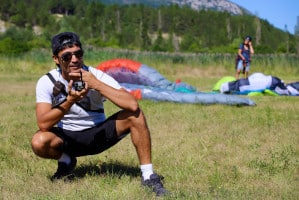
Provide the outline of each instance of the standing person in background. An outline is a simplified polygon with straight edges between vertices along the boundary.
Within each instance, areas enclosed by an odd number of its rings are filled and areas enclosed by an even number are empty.
[[[167,193],[161,181],[162,178],[154,172],[151,157],[151,143],[150,132],[144,114],[139,106],[137,101],[131,94],[121,87],[117,81],[107,74],[90,66],[86,66],[83,61],[84,52],[77,34],[70,32],[65,32],[57,35],[52,38],[52,58],[57,67],[39,79],[36,86],[36,116],[39,129],[34,135],[31,142],[33,152],[38,156],[44,158],[57,160],[58,166],[56,171],[50,180],[54,181],[70,177],[77,162],[77,157],[98,154],[113,146],[130,133],[132,142],[136,150],[139,160],[142,178],[141,182],[143,186],[150,187],[159,197]],[[103,102],[105,100],[109,100],[119,107],[120,110],[106,119]]]
[[[239,76],[241,72],[241,70],[244,75],[244,78],[248,78],[249,70],[250,70],[251,54],[255,53],[252,45],[252,40],[251,36],[246,36],[242,44],[241,43],[238,50],[238,54],[236,60],[236,73],[235,75],[236,79],[239,79]]]

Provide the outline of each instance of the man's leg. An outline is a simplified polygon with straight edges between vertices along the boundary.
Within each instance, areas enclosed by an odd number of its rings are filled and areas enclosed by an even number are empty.
[[[33,137],[31,143],[32,149],[35,154],[43,158],[58,159],[60,158],[62,154],[61,147],[63,144],[63,140],[51,132],[44,132],[38,131]]]
[[[248,63],[245,69],[245,78],[248,78],[249,74],[250,67],[249,63]]]
[[[244,61],[240,60],[237,65],[236,74],[235,73],[235,77],[238,81],[242,68],[243,70],[243,62]]]
[[[126,111],[122,111],[118,116],[116,121],[117,133],[121,135],[121,133],[129,129],[131,133],[131,138],[136,150],[139,159],[142,176],[142,185],[151,188],[155,192],[157,196],[162,196],[168,193],[167,192],[162,183],[163,178],[153,172],[153,167],[151,159],[151,142],[150,133],[144,114],[139,108],[138,111],[134,112],[134,113]]]
[[[151,163],[151,141],[149,129],[147,125],[146,120],[142,111],[139,108],[139,110],[135,112],[121,111],[118,116],[116,122],[116,126],[117,134],[120,136],[124,131],[125,133],[128,129],[130,131],[132,143],[133,143],[137,153],[139,161],[141,165]]]
[[[58,166],[57,170],[51,178],[52,181],[59,179],[61,179],[69,175],[71,171],[75,168],[77,161],[75,157],[71,157],[65,153],[62,152],[62,150],[63,140],[52,132],[44,132],[38,131],[33,137],[31,142],[32,148],[35,154],[43,158],[55,159],[58,160]]]

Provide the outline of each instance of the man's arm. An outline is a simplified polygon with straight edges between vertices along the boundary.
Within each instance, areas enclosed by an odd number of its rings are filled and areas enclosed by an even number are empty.
[[[254,50],[252,44],[252,42],[249,42],[250,53],[253,54],[254,54]]]
[[[137,101],[134,97],[133,95],[132,95],[124,89],[115,89],[107,85],[100,81],[97,82],[99,82],[94,89],[95,89],[101,93],[101,94],[112,102],[119,107],[125,110],[135,111],[137,110],[139,106]]]
[[[106,98],[110,100],[112,102],[117,106],[125,110],[136,111],[139,107],[137,100],[135,99],[133,95],[132,95],[124,89],[116,89],[110,86],[99,80],[90,72],[83,70],[82,69],[82,73],[83,81],[86,82],[89,89],[91,88],[96,90],[100,93]]]
[[[242,49],[240,47],[238,50],[238,54],[240,58],[244,61],[245,61],[245,58],[242,54]]]
[[[52,104],[46,103],[36,103],[36,114],[37,124],[40,130],[43,131],[47,131],[55,125],[58,121],[62,119],[65,114],[69,111],[71,107],[75,102],[80,100],[87,94],[87,90],[85,89],[81,91],[77,91],[71,90],[72,85],[72,81],[71,80],[68,86],[68,91],[70,91],[65,101],[58,106],[52,108]]]
[[[57,123],[71,107],[72,103],[66,101],[54,108],[52,108],[52,105],[48,103],[37,103],[36,106],[36,114],[37,124],[40,130],[43,131],[47,131]]]

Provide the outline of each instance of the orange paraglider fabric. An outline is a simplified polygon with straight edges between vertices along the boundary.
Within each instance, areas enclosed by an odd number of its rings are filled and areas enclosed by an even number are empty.
[[[97,67],[97,69],[99,69],[105,72],[107,71],[111,71],[111,69],[119,70],[119,68],[125,68],[133,72],[137,72],[141,66],[143,64],[141,63],[133,60],[127,59],[121,59],[117,58],[119,59],[114,59],[110,60],[100,63]]]

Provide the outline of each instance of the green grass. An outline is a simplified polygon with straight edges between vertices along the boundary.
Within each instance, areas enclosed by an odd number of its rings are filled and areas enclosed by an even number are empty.
[[[165,186],[171,191],[172,195],[163,199],[298,199],[299,193],[299,160],[298,141],[299,101],[298,97],[289,97],[258,96],[250,98],[258,104],[253,107],[240,107],[221,105],[180,104],[165,102],[139,101],[140,105],[146,114],[152,137],[153,157],[154,169],[165,177]],[[39,76],[46,73],[50,68],[54,67],[50,60],[38,58],[31,60],[24,58],[4,58],[0,66],[0,83],[2,87],[0,102],[0,199],[135,199],[155,199],[154,194],[140,186],[140,172],[137,157],[129,136],[112,148],[102,154],[78,158],[78,163],[75,173],[77,177],[75,181],[70,183],[58,182],[53,184],[49,179],[56,169],[56,161],[38,158],[34,155],[30,146],[31,137],[37,129],[35,118],[35,85]],[[214,83],[223,76],[233,74],[233,70],[221,64],[216,71],[213,65],[197,65],[193,63],[174,63],[167,59],[158,61],[144,57],[142,62],[156,68],[164,75],[171,80],[178,78],[197,87],[201,90],[210,91]],[[274,64],[275,75],[283,78],[286,82],[298,79],[298,68],[287,65],[282,68]],[[119,110],[107,101],[106,108],[108,115]],[[94,64],[100,62],[91,57],[87,62]],[[12,70],[2,68],[7,64]],[[262,65],[255,68],[262,69]]]

